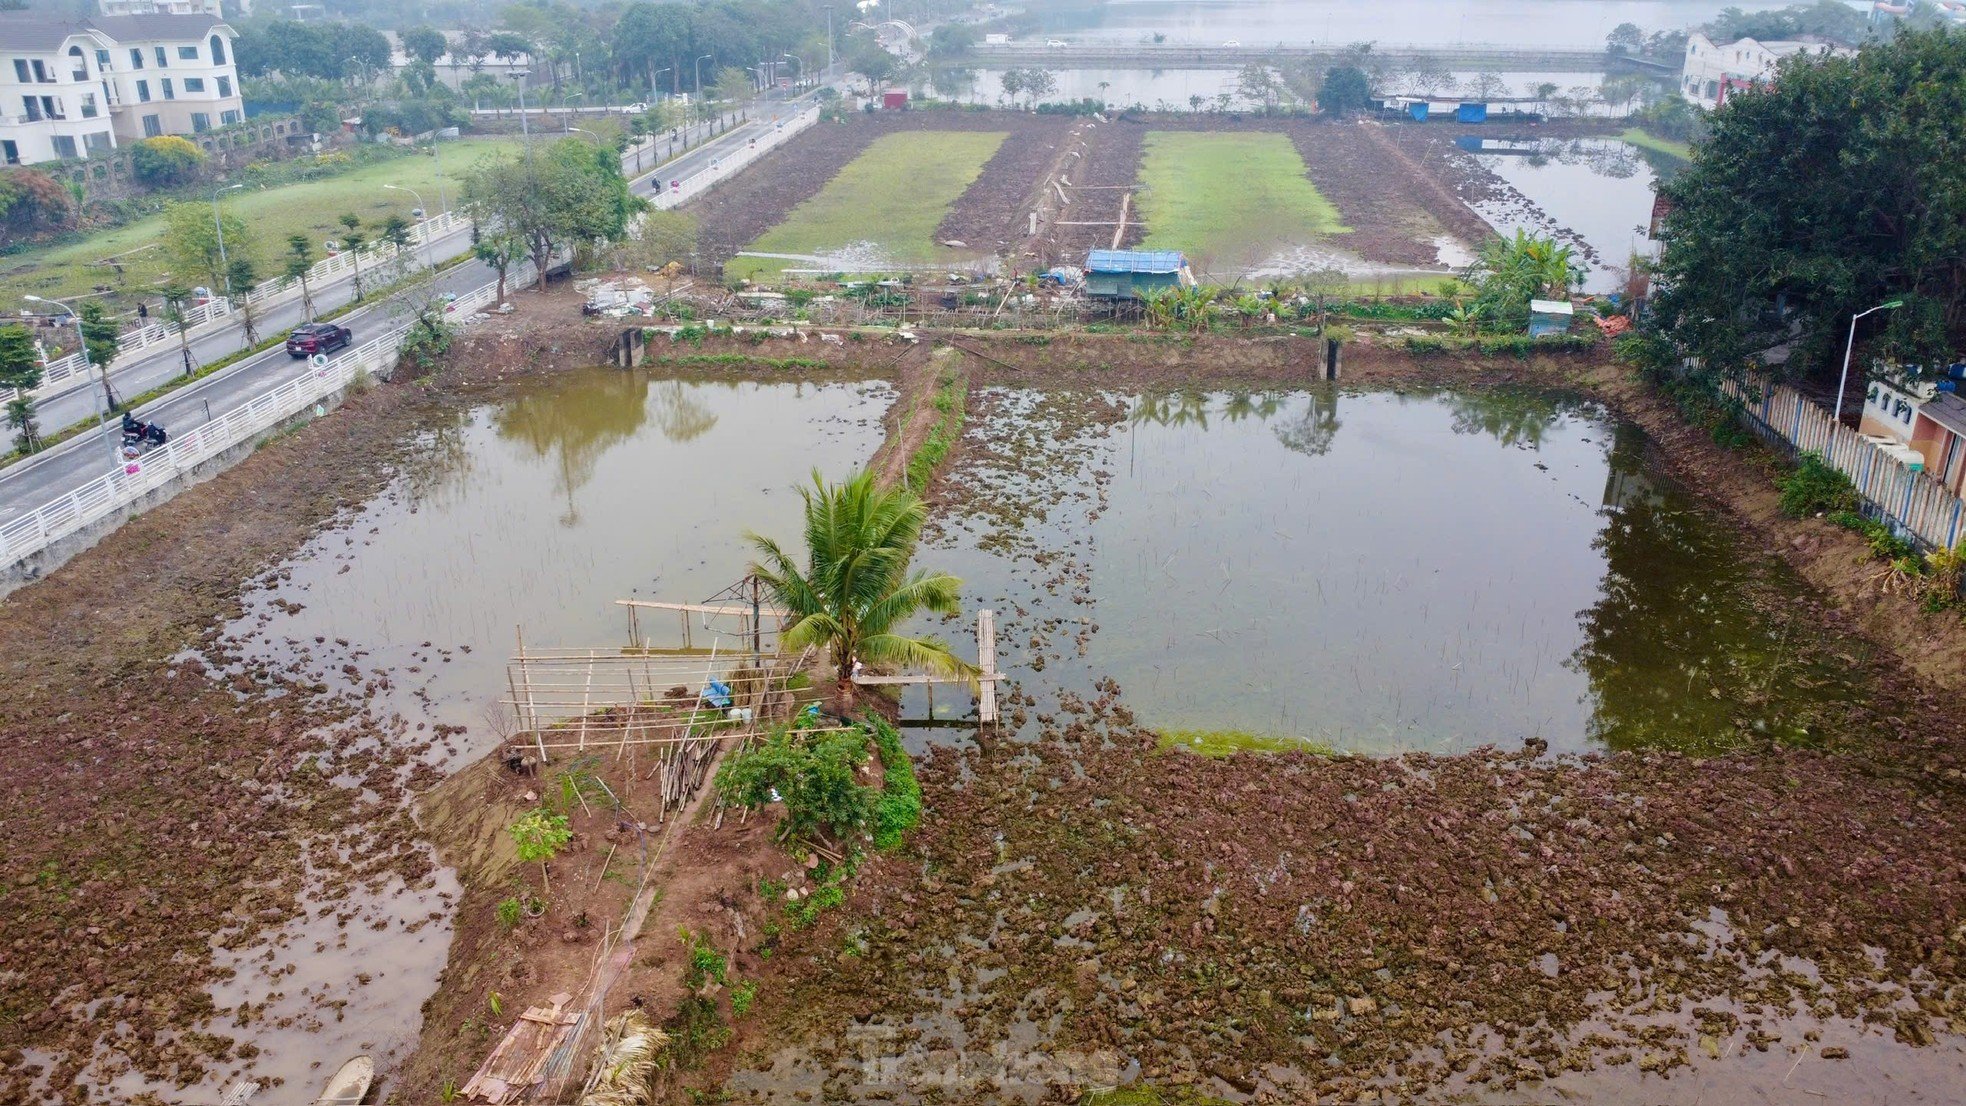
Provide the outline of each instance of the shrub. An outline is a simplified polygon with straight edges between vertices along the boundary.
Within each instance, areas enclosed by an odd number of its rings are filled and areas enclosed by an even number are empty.
[[[873,790],[858,782],[857,771],[867,754],[867,734],[861,730],[810,731],[794,726],[775,730],[761,742],[726,759],[715,779],[718,792],[727,802],[758,808],[777,798],[785,804],[786,816],[780,828],[781,837],[788,840],[827,833],[842,839],[868,821],[873,799]]]
[[[922,792],[909,755],[901,744],[898,732],[883,719],[870,718],[876,746],[884,767],[885,785],[874,805],[873,820],[873,839],[876,849],[890,851],[902,846],[907,835],[919,824],[922,808]]]
[[[17,234],[28,235],[45,233],[64,228],[74,215],[74,200],[67,188],[47,173],[30,169],[13,169],[0,173],[0,224]]]
[[[139,140],[132,148],[132,171],[138,180],[153,188],[168,188],[188,183],[196,178],[207,160],[205,154],[197,145],[180,136],[166,135]]]
[[[516,927],[522,915],[524,905],[515,897],[510,897],[499,902],[495,908],[495,917],[500,928],[508,931]]]
[[[1796,468],[1777,481],[1780,492],[1779,507],[1784,514],[1797,518],[1826,513],[1854,511],[1858,505],[1854,486],[1844,474],[1828,465],[1817,453],[1804,453]]]

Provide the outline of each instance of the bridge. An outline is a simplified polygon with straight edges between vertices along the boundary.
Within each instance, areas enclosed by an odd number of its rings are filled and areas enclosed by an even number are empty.
[[[1265,46],[1126,43],[1078,43],[1049,47],[1033,42],[975,46],[958,61],[942,63],[959,66],[1142,69],[1239,69],[1249,65],[1301,60],[1330,65],[1352,60],[1348,47],[1331,44],[1277,44]],[[1451,70],[1604,72],[1619,68],[1662,73],[1676,72],[1677,65],[1586,47],[1545,47],[1491,44],[1426,45],[1376,43],[1370,57],[1399,65],[1427,61]]]

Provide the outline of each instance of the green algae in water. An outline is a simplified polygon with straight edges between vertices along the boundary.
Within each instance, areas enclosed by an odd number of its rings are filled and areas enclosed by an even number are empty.
[[[1114,425],[1074,409],[1110,407],[1113,396],[988,390],[969,440],[991,448],[953,477],[981,491],[922,557],[964,578],[972,603],[998,607],[1002,658],[1043,719],[1065,695],[1096,699],[1101,680],[1116,680],[1119,702],[1149,728],[1297,735],[1349,752],[1456,751],[1541,737],[1556,752],[1661,746],[1703,754],[1761,741],[1816,743],[1862,727],[1862,643],[1827,639],[1796,575],[1659,472],[1640,430],[1571,395],[1525,388],[1409,392],[1318,389],[1248,393],[1192,392],[1124,399],[1129,416]]]
[[[1167,730],[1159,734],[1161,748],[1210,757],[1224,757],[1239,753],[1275,753],[1295,751],[1330,756],[1334,751],[1327,745],[1297,737],[1232,730]]]

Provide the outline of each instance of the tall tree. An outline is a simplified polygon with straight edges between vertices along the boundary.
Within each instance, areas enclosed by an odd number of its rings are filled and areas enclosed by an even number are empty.
[[[255,305],[250,294],[257,289],[259,279],[256,267],[249,257],[238,255],[228,255],[226,274],[230,300],[240,312],[242,327],[242,346],[249,349],[259,341],[256,325]]]
[[[363,277],[361,266],[361,253],[368,242],[360,218],[352,213],[345,213],[338,217],[338,221],[343,227],[342,247],[349,255],[353,271],[352,276],[355,294],[354,299],[358,302],[364,298]]]
[[[225,259],[234,254],[249,254],[255,245],[250,225],[237,215],[227,211],[215,220],[211,205],[199,201],[172,204],[165,212],[166,227],[163,244],[172,271],[202,280],[209,289],[221,290],[225,283]]]
[[[448,41],[442,32],[426,25],[409,28],[401,32],[400,38],[406,54],[427,64],[433,64],[449,50]]]
[[[1718,367],[1735,366],[1789,343],[1784,372],[1833,371],[1840,363],[1851,315],[1888,300],[1903,300],[1903,308],[1874,315],[1858,334],[1876,356],[1908,364],[1940,364],[1966,350],[1966,158],[1959,154],[1960,119],[1966,118],[1966,35],[1906,31],[1890,44],[1865,46],[1852,58],[1787,58],[1769,87],[1733,93],[1712,118],[1690,166],[1660,188],[1670,203],[1653,318],[1680,349]]]
[[[496,226],[525,240],[538,271],[539,286],[543,292],[554,254],[562,248],[618,238],[625,233],[628,216],[647,205],[630,194],[616,154],[611,148],[593,146],[579,139],[563,139],[532,157],[486,163],[466,182],[465,201],[480,225]]]
[[[301,286],[303,294],[303,311],[305,319],[313,321],[314,311],[309,283],[309,273],[314,262],[311,240],[305,234],[292,234],[287,240],[288,250],[284,260],[284,275],[287,279],[297,281]]]
[[[111,414],[121,410],[121,404],[112,387],[109,373],[110,367],[120,352],[121,340],[121,327],[97,301],[85,302],[78,314],[78,325],[87,359],[94,365],[99,373],[107,407]]]
[[[972,676],[976,670],[959,659],[938,639],[905,636],[896,630],[920,610],[949,616],[959,611],[960,580],[946,573],[909,572],[927,509],[919,498],[904,488],[882,489],[868,472],[831,486],[815,471],[811,488],[801,488],[805,515],[806,566],[802,569],[778,543],[754,533],[750,538],[760,558],[752,568],[778,603],[793,613],[780,641],[788,649],[819,647],[830,653],[842,693],[850,697],[854,664],[917,666],[938,674]]]
[[[1370,82],[1365,72],[1357,66],[1348,65],[1334,68],[1326,74],[1319,96],[1319,108],[1324,114],[1341,116],[1363,111],[1368,105],[1371,94]]]
[[[0,389],[12,390],[6,409],[7,424],[15,431],[15,446],[21,453],[32,453],[40,448],[39,429],[34,417],[35,403],[31,393],[42,383],[43,367],[31,335],[25,326],[18,324],[0,325]]]
[[[185,375],[190,376],[194,372],[193,359],[188,346],[188,331],[190,324],[190,311],[194,295],[192,289],[183,283],[172,281],[162,286],[159,290],[164,318],[176,329],[180,342],[180,349]]]

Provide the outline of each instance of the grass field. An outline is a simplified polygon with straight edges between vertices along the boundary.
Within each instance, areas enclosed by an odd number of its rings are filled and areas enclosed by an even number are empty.
[[[438,159],[419,153],[366,166],[332,178],[226,193],[221,201],[226,211],[249,224],[255,239],[251,254],[264,278],[278,277],[287,236],[304,232],[317,244],[342,232],[337,217],[350,211],[370,224],[394,212],[406,216],[418,204],[411,193],[384,189],[386,183],[417,189],[434,211],[438,203],[437,179]],[[60,297],[89,295],[98,284],[116,289],[109,302],[117,310],[133,310],[136,297],[151,295],[167,269],[160,247],[134,252],[161,239],[164,217],[157,215],[82,239],[0,258],[0,311],[16,310],[24,293]],[[466,139],[442,144],[441,161],[447,198],[454,205],[466,170],[481,159],[520,148],[517,139]],[[122,254],[123,274],[91,262]]]
[[[975,181],[1006,138],[1006,132],[925,132],[883,135],[845,167],[814,196],[791,211],[787,218],[746,247],[747,251],[824,256],[861,243],[872,243],[882,261],[898,264],[929,262],[947,253],[935,244],[933,234],[952,206]],[[811,267],[796,261],[739,256],[725,263],[727,277],[754,278],[790,267]]]
[[[1620,138],[1631,145],[1669,155],[1686,161],[1691,161],[1691,150],[1688,144],[1674,141],[1657,136],[1639,127],[1632,127],[1621,133]]]
[[[1139,181],[1145,186],[1138,207],[1149,233],[1141,248],[1182,250],[1198,271],[1229,280],[1280,250],[1348,233],[1336,207],[1310,181],[1306,164],[1288,135],[1160,131],[1147,134]]]

